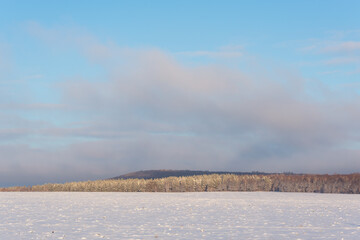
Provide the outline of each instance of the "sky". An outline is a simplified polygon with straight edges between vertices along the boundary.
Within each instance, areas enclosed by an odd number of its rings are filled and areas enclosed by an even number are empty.
[[[155,169],[179,169],[225,171],[248,171],[314,173],[352,173],[360,171],[360,26],[360,1],[210,1],[137,1],[8,1],[0,0],[0,186],[25,185],[110,178],[132,171]]]

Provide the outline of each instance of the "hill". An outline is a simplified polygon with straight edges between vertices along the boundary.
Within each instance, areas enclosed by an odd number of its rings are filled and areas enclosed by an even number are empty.
[[[244,175],[268,175],[271,173],[255,172],[239,172],[217,171],[204,171],[184,170],[146,170],[142,171],[138,171],[129,173],[115,177],[109,179],[115,180],[116,179],[154,179],[172,177],[182,177],[191,176],[202,175],[223,174]]]

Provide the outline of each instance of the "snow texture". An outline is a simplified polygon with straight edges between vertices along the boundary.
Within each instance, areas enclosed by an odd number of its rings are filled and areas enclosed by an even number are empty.
[[[25,192],[27,193],[0,193],[0,239],[155,239],[308,239],[360,239],[360,195],[299,193],[254,192],[159,193],[43,193]]]

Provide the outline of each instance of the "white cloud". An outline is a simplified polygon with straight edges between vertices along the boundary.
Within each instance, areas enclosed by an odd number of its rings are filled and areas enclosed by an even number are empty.
[[[341,31],[339,32],[331,32],[331,35],[324,39],[311,39],[307,41],[307,46],[299,48],[300,52],[301,52],[311,58],[311,60],[307,62],[307,66],[327,67],[331,67],[331,69],[320,72],[323,76],[323,72],[332,72],[336,71],[337,73],[343,75],[345,79],[350,76],[358,73],[357,70],[360,66],[360,38],[359,31]],[[344,80],[343,78],[338,80]]]
[[[358,121],[360,117],[360,111],[355,109],[360,100],[354,97],[350,103],[339,95],[323,96],[325,101],[318,101],[306,93],[305,80],[298,76],[285,75],[277,77],[287,80],[279,81],[263,76],[251,76],[235,70],[217,66],[187,67],[183,66],[167,54],[159,50],[141,51],[128,51],[126,56],[133,60],[127,66],[113,69],[109,67],[110,77],[106,83],[92,83],[84,81],[76,82],[72,81],[64,84],[64,97],[75,110],[92,115],[87,129],[79,130],[77,134],[93,133],[101,138],[111,138],[124,139],[123,146],[131,142],[133,151],[151,143],[151,151],[136,154],[140,166],[152,161],[154,166],[161,166],[154,163],[161,159],[161,164],[168,166],[185,166],[176,162],[179,147],[190,163],[191,168],[211,165],[214,169],[229,168],[233,164],[247,170],[256,170],[260,163],[269,166],[276,163],[277,168],[268,168],[280,171],[286,170],[297,171],[308,170],[320,151],[334,151],[340,146],[358,140],[353,134],[354,129],[358,128]],[[194,149],[184,148],[182,138],[194,146],[198,145],[200,140],[206,142],[209,156],[198,155]],[[158,136],[160,132],[176,140],[176,147],[165,146]],[[299,159],[301,155],[305,159],[303,169],[292,159]],[[333,159],[331,165],[339,167],[344,163]],[[319,159],[325,168],[327,159]],[[312,171],[323,171],[320,165]],[[134,158],[132,150],[130,155],[123,158]],[[222,159],[211,157],[223,155]],[[318,91],[318,95],[327,94]],[[141,139],[148,139],[144,143]],[[273,145],[277,147],[267,148]]]
[[[221,58],[237,58],[243,56],[243,53],[238,51],[193,51],[189,52],[180,52],[176,54],[182,55],[194,57],[202,57]]]
[[[346,147],[359,141],[360,115],[358,95],[347,96],[327,90],[317,90],[316,96],[308,94],[307,81],[295,72],[279,71],[275,77],[266,75],[265,68],[258,67],[257,74],[248,74],[236,69],[213,65],[204,65],[200,67],[186,67],[170,54],[158,49],[136,49],[122,48],[113,44],[103,44],[95,39],[75,35],[68,37],[65,32],[58,35],[70,40],[64,46],[69,45],[70,49],[77,48],[85,58],[102,66],[106,72],[103,81],[96,82],[78,78],[63,81],[58,87],[62,97],[57,113],[62,117],[71,117],[69,124],[58,126],[54,123],[34,123],[37,137],[50,142],[63,140],[67,143],[51,151],[44,147],[31,148],[26,144],[13,144],[9,147],[1,145],[3,156],[1,163],[8,173],[23,175],[42,176],[46,179],[66,179],[70,176],[89,177],[109,177],[133,170],[165,168],[214,170],[320,172],[359,172],[358,150],[350,150]],[[54,114],[54,108],[41,108],[45,113]],[[43,28],[40,33],[45,36],[54,33]],[[21,134],[20,130],[15,130],[3,134]]]
[[[176,54],[180,55],[192,57],[200,57],[219,58],[238,58],[243,56],[243,51],[244,47],[241,45],[227,45],[229,46],[224,46],[219,48],[219,50],[215,51],[191,51],[179,52]]]
[[[360,51],[360,41],[345,41],[343,42],[337,42],[329,44],[329,45],[322,48],[322,51],[326,53],[328,52],[331,53],[333,52],[338,53],[352,53],[355,51]]]
[[[324,63],[324,64],[329,65],[343,65],[355,63],[360,63],[360,56],[358,57],[337,57],[325,60]]]

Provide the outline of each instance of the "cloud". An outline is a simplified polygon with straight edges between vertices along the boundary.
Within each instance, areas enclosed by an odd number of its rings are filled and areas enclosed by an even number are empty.
[[[41,74],[36,74],[28,76],[24,79],[29,80],[33,80],[34,79],[35,80],[44,78],[45,77]]]
[[[215,51],[192,51],[178,52],[177,55],[180,55],[192,57],[200,57],[219,58],[238,58],[243,56],[243,46],[236,46],[231,45],[227,46],[222,46],[219,50]]]
[[[341,55],[350,55],[359,54],[360,46],[360,30],[351,30],[349,31],[333,31],[327,32],[326,37],[322,38],[313,38],[306,41],[307,46],[304,46],[299,49],[304,52],[320,54]],[[300,42],[304,43],[304,41]]]
[[[258,67],[255,74],[220,65],[186,66],[178,61],[175,54],[156,49],[140,49],[123,48],[110,43],[102,43],[94,38],[75,35],[69,36],[60,32],[58,36],[65,35],[70,49],[76,48],[83,57],[103,67],[106,73],[101,81],[89,81],[84,78],[68,78],[56,86],[61,95],[60,106],[56,110],[57,121],[37,122],[31,119],[30,139],[37,143],[35,147],[28,142],[17,143],[13,142],[1,145],[3,173],[4,178],[29,182],[79,180],[111,177],[130,171],[145,169],[187,169],[279,172],[283,171],[331,173],[360,171],[358,148],[354,148],[360,139],[360,115],[358,94],[344,96],[341,92],[316,89],[316,95],[312,94],[307,80],[296,72],[285,70],[269,74],[265,67]],[[3,132],[3,138],[14,137],[30,127],[24,127],[19,123]],[[54,114],[54,107],[41,107],[43,113]],[[54,32],[41,29],[41,40]],[[64,123],[56,123],[63,118],[69,119]],[[54,44],[62,40],[57,38]],[[49,143],[55,144],[49,149]]]
[[[182,55],[194,57],[203,57],[220,58],[237,58],[243,56],[243,54],[242,52],[234,51],[194,51],[190,52],[180,52],[177,54]]]
[[[87,56],[88,59],[95,61],[103,61],[109,58],[115,54],[111,51],[117,51],[116,46],[110,42],[111,49],[100,42],[89,34],[83,29],[74,27],[75,28],[45,28],[41,25],[36,22],[28,22],[26,26],[29,34],[39,39],[43,42],[54,51],[76,51]]]
[[[355,63],[360,63],[360,56],[359,58],[353,57],[336,57],[324,61],[324,64],[329,65],[343,65]]]
[[[331,69],[326,70],[319,73],[323,75],[322,72],[326,72],[329,73],[334,71],[338,74],[343,75],[343,81],[353,75],[357,74],[360,66],[360,50],[359,31],[341,31],[339,32],[332,32],[331,36],[324,39],[311,39],[307,41],[307,46],[300,47],[299,49],[301,53],[308,55],[312,60],[306,64],[309,66],[313,66],[326,68],[331,67]],[[318,59],[315,62],[314,59]]]
[[[360,41],[344,41],[346,42],[341,42],[330,44],[330,45],[323,48],[322,51],[326,53],[328,52],[329,53],[335,52],[336,53],[352,53],[355,51],[360,51]]]
[[[321,55],[336,56],[358,56],[360,53],[360,41],[356,41],[336,40],[324,40],[316,39],[310,41],[310,45],[302,47],[299,50],[304,53],[308,53]]]
[[[291,170],[295,171],[308,170],[315,159],[312,155],[321,150],[328,151],[358,140],[358,136],[353,135],[353,129],[357,128],[360,112],[355,109],[360,100],[356,97],[349,102],[337,95],[337,101],[331,99],[335,96],[324,96],[325,101],[319,101],[306,93],[305,80],[298,76],[294,76],[283,82],[262,76],[250,76],[241,72],[218,66],[184,67],[168,54],[159,50],[141,51],[134,51],[131,64],[123,69],[109,69],[111,77],[106,83],[92,83],[84,81],[72,81],[64,84],[64,97],[76,110],[93,116],[84,133],[92,133],[104,138],[119,138],[132,139],[135,145],[144,138],[153,143],[152,149],[156,152],[166,152],[170,148],[166,160],[169,166],[179,153],[175,148],[164,147],[157,136],[170,136],[177,140],[185,137],[195,146],[199,144],[199,140],[209,143],[207,151],[211,153],[205,158],[187,149],[181,151],[193,162],[188,166],[212,166],[216,169],[242,165],[238,169],[255,170],[253,166],[259,166],[259,162],[267,166],[276,161],[277,170],[286,170],[282,166],[291,166],[290,160],[300,156],[310,160],[303,160],[304,166]],[[156,161],[159,157],[148,152],[139,158],[148,160],[141,163]],[[218,163],[212,156],[219,150],[223,156]],[[322,171],[321,167],[312,169],[314,171]],[[338,160],[336,166],[341,166],[342,162]],[[138,150],[144,146],[139,143]],[[182,150],[182,144],[176,146]],[[216,141],[209,140],[220,139]]]
[[[10,53],[10,47],[8,44],[1,42],[0,43],[0,84],[1,84],[5,81],[9,72],[10,72],[13,67],[13,60]]]

